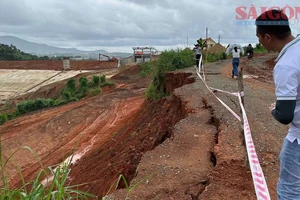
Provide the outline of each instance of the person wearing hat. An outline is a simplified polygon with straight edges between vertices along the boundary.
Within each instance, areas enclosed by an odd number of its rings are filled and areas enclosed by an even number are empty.
[[[273,70],[273,75],[275,87],[276,102],[270,106],[271,113],[278,122],[285,125],[289,125],[289,130],[283,141],[279,155],[280,165],[279,177],[277,187],[277,192],[278,200],[300,200],[300,75],[300,38],[292,35],[289,23],[289,19],[283,10],[275,10],[269,10],[261,14],[255,21],[256,27],[256,35],[260,43],[268,50],[276,51],[280,52],[278,56],[275,60],[276,64]],[[271,144],[271,140],[266,142]]]
[[[195,56],[196,62],[197,67],[199,67],[199,62],[201,55],[201,49],[199,44],[195,44],[195,48],[194,46],[193,51],[195,52]]]

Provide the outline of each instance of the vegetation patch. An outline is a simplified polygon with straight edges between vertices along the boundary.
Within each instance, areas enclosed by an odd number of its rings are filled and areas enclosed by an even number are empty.
[[[20,148],[16,151],[12,153],[6,161],[3,160],[1,150],[1,140],[0,143],[0,161],[1,177],[2,187],[0,187],[0,200],[13,200],[17,199],[28,200],[44,200],[52,199],[59,200],[70,199],[68,200],[77,199],[98,199],[96,195],[77,189],[80,186],[84,185],[88,185],[88,183],[77,185],[71,185],[67,183],[68,178],[71,171],[72,160],[75,150],[70,159],[64,162],[60,165],[52,166],[45,168],[42,164],[36,153],[30,148],[26,146]],[[22,187],[14,189],[10,188],[7,175],[5,174],[5,170],[6,166],[16,153],[23,149],[28,150],[37,160],[40,165],[41,169],[34,181],[25,182],[24,177],[20,169],[18,167],[18,171],[22,182]]]
[[[154,62],[147,64],[142,65],[142,72],[141,72],[143,75],[152,73],[153,75],[153,80],[152,82],[146,90],[146,94],[147,98],[152,99],[159,99],[167,95],[166,91],[165,80],[165,73],[168,71],[172,71],[192,66],[195,62],[194,57],[194,53],[192,50],[188,49],[183,49],[185,50],[177,49],[179,50],[175,50],[165,51],[161,53],[158,59],[154,64]],[[150,68],[152,69],[150,72]]]
[[[9,45],[3,44],[0,43],[0,60],[49,60],[49,57],[47,56],[43,56],[41,57],[27,53],[24,52],[18,49],[13,45]]]
[[[21,103],[17,105],[15,111],[8,113],[0,115],[0,125],[4,124],[7,121],[30,112],[46,108],[58,106],[66,104],[66,103],[76,101],[84,97],[88,94],[91,96],[95,96],[101,94],[102,90],[101,88],[107,85],[111,86],[114,83],[110,82],[107,82],[105,74],[101,76],[93,76],[91,80],[89,80],[85,77],[79,77],[79,83],[76,83],[75,79],[69,79],[66,85],[60,92],[60,96],[57,98],[52,99],[52,98],[45,99],[43,98],[39,98],[32,100],[28,100]]]

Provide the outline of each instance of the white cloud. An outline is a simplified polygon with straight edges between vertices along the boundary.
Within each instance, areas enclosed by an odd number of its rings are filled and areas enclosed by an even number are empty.
[[[267,0],[242,2],[238,0],[229,1],[225,0],[146,0],[74,0],[70,1],[52,0],[0,0],[0,35],[13,35],[33,42],[44,43],[54,46],[65,47],[74,47],[86,49],[98,49],[105,48],[110,51],[116,49],[128,49],[128,47],[149,45],[150,46],[164,47],[185,46],[188,38],[191,45],[201,37],[205,38],[206,34],[206,27],[208,27],[208,36],[217,41],[220,34],[222,44],[235,42],[242,43],[257,43],[254,25],[236,25],[236,8],[239,6],[246,6],[248,13],[251,5],[253,5],[259,14],[261,6],[278,6],[283,7],[287,4],[292,7],[297,5],[294,1],[288,0],[284,2],[277,0],[272,2]],[[300,33],[298,22],[291,26],[294,34]]]

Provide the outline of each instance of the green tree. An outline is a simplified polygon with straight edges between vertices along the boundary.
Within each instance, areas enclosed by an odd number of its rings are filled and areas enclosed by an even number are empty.
[[[11,44],[12,45],[8,45],[2,44],[0,42],[0,60],[44,60],[48,58],[44,56],[44,57],[39,58],[38,56],[26,53],[21,51],[15,46]]]
[[[206,48],[206,44],[205,41],[202,40],[204,39],[200,38],[197,40],[197,45],[198,43],[202,50],[205,46]]]

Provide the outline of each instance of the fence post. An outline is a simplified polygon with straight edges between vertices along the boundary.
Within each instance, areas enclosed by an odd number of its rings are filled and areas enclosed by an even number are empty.
[[[241,121],[241,125],[240,130],[242,142],[242,144],[245,148],[245,166],[249,168],[250,167],[249,164],[248,159],[246,146],[244,134],[244,126],[242,110],[240,107]],[[241,66],[239,71],[238,74],[238,90],[241,95],[241,98],[242,104],[244,107],[244,93],[243,76],[243,67]]]

